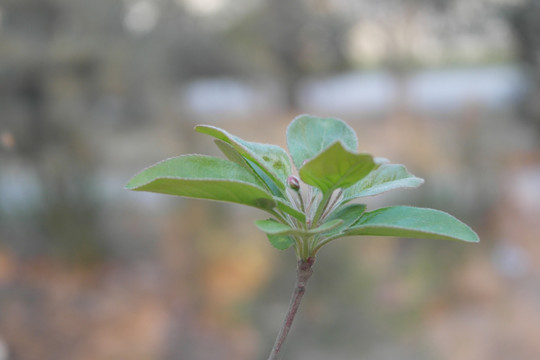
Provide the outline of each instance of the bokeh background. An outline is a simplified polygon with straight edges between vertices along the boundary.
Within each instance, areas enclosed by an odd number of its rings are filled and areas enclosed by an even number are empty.
[[[427,181],[420,189],[398,191],[367,199],[370,209],[391,203],[432,207],[450,212],[475,228],[483,241],[477,245],[439,241],[383,238],[349,238],[333,243],[320,253],[308,291],[286,346],[285,359],[539,360],[540,354],[540,1],[504,0],[0,0],[0,360],[169,360],[265,360],[286,310],[294,282],[295,254],[274,250],[252,223],[265,214],[238,206],[126,191],[122,188],[133,174],[158,160],[184,153],[218,154],[211,139],[192,130],[199,123],[219,126],[247,140],[285,145],[285,127],[299,113],[339,117],[350,123],[359,135],[360,149],[408,166],[409,170]]]

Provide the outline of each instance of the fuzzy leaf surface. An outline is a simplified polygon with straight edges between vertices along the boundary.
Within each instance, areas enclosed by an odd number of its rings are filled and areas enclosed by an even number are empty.
[[[212,136],[229,144],[244,157],[255,163],[281,190],[285,189],[287,177],[292,173],[292,169],[288,155],[286,151],[277,145],[265,144],[247,141],[231,134],[224,130],[217,127],[206,125],[199,125],[195,127],[196,131]]]
[[[318,227],[313,229],[310,229],[307,233],[312,234],[325,233],[335,229],[341,226],[344,222],[342,219],[333,219],[324,223]]]
[[[346,148],[351,151],[356,151],[358,147],[358,142],[356,134],[351,127],[341,120],[334,118],[323,118],[307,115],[300,115],[293,120],[287,129],[287,145],[294,163],[297,169],[301,168],[304,162],[313,158],[330,145],[337,141],[341,141]]]
[[[364,214],[360,220],[351,228],[344,233],[347,235],[361,235],[388,236],[431,239],[458,240],[469,242],[479,242],[478,235],[468,226],[449,214],[438,210],[405,206],[393,206],[375,210]]]
[[[352,226],[360,219],[366,208],[366,204],[351,204],[339,208],[335,211],[328,217],[328,221],[331,221],[335,219],[340,219],[344,222],[338,227],[337,227],[327,234],[325,235],[331,236],[336,235],[342,232],[348,228]]]
[[[278,209],[292,216],[298,220],[303,223],[305,223],[306,219],[306,217],[304,213],[303,213],[291,206],[289,202],[284,200],[280,198],[275,197],[276,204]]]
[[[423,184],[424,180],[415,176],[408,172],[405,166],[398,164],[383,164],[377,169],[373,171],[360,181],[344,191],[343,196],[344,196],[343,201],[349,201],[360,197],[371,196],[392,190],[402,188],[415,188]]]
[[[378,166],[371,155],[367,154],[357,154],[346,149],[339,140],[325,149],[314,158],[305,163],[299,170],[300,178],[306,183],[320,189],[323,193],[327,193],[339,188],[347,188],[353,185],[362,179]]]
[[[290,225],[283,224],[272,219],[267,220],[259,220],[255,221],[255,224],[259,229],[267,234],[276,235],[288,235],[293,234],[298,231],[289,226]]]
[[[293,228],[288,225],[278,222],[272,219],[266,220],[259,220],[255,221],[256,226],[262,231],[267,234],[274,235],[296,235],[300,236],[307,235],[312,235],[326,232],[336,228],[342,224],[344,220],[338,219],[334,219],[325,223],[318,227],[313,229],[306,230]]]
[[[246,160],[233,146],[226,142],[222,140],[218,139],[214,139],[214,142],[216,145],[225,156],[229,160],[234,162],[244,167],[253,172],[254,172],[252,168],[247,164]]]
[[[133,177],[125,187],[130,190],[145,191],[173,195],[243,204],[266,210],[274,208],[276,204],[271,194],[264,190],[259,179],[243,167],[231,161],[203,155],[185,155],[165,160],[145,169]]]
[[[294,243],[294,239],[290,236],[282,235],[276,235],[266,234],[269,241],[273,247],[279,250],[286,250],[291,247]]]

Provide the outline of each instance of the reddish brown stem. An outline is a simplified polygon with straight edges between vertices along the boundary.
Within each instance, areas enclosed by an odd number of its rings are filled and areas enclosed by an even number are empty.
[[[299,260],[297,268],[297,276],[295,288],[290,302],[288,311],[269,357],[268,360],[279,360],[280,352],[288,334],[293,322],[306,288],[307,282],[313,273],[312,268],[315,258],[310,256],[307,260]]]

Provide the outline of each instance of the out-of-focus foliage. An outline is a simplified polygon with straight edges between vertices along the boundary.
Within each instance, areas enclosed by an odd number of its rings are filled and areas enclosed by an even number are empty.
[[[525,71],[529,74],[529,91],[524,100],[523,109],[527,118],[540,126],[540,105],[537,100],[540,95],[540,38],[538,35],[540,32],[540,3],[537,1],[529,1],[508,11],[508,17],[515,35],[518,58],[522,63]]]

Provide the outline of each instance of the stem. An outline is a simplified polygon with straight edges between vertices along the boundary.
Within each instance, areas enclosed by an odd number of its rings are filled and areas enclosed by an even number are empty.
[[[297,193],[299,200],[301,208],[301,211],[305,213],[305,208],[303,198],[299,190]]]
[[[284,224],[292,225],[289,220],[288,222],[287,219],[278,212],[274,210],[269,210],[268,212],[272,215],[276,217],[278,219]]]
[[[308,259],[309,258],[310,244],[310,237],[303,237],[302,241],[303,243],[303,251],[301,254],[301,259],[304,260]]]
[[[305,260],[298,261],[296,283],[294,291],[290,302],[288,311],[269,357],[268,360],[278,360],[280,355],[281,350],[292,324],[300,304],[302,298],[305,292],[305,288],[309,279],[313,273],[312,268],[315,259],[314,257],[310,257]]]
[[[325,210],[324,210],[322,215],[321,218],[325,218],[333,211],[336,206],[336,205],[342,194],[342,189],[338,189],[335,193],[336,194],[332,194],[331,197],[331,199],[333,195],[333,200],[329,201],[328,205],[327,205]]]
[[[328,193],[324,193],[318,206],[315,214],[313,219],[312,226],[316,227],[317,226],[322,214],[326,208],[330,199],[331,199],[332,192],[326,192]]]

